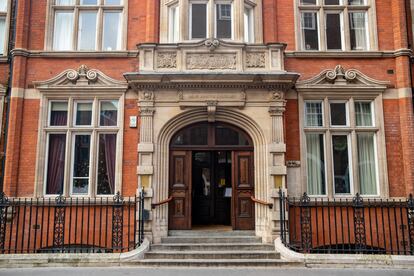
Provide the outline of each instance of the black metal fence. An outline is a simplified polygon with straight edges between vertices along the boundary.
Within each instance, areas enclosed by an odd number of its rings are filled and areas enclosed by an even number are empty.
[[[130,251],[140,245],[143,240],[144,221],[143,194],[135,197],[124,198],[118,193],[112,198],[67,198],[60,196],[56,198],[36,198],[32,199],[8,198],[2,193],[0,197],[0,254],[23,253],[53,253],[57,252],[74,253],[110,253]]]
[[[284,245],[297,252],[306,253],[368,254],[414,255],[414,200],[412,195],[406,200],[363,199],[359,194],[350,199],[335,199],[331,200],[320,198],[310,198],[305,194],[300,198],[290,198],[280,191],[280,202],[281,238]]]

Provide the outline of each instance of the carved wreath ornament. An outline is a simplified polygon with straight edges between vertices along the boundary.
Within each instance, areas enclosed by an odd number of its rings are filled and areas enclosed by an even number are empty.
[[[66,75],[67,79],[74,83],[75,83],[79,80],[82,80],[90,82],[96,82],[98,78],[98,73],[96,70],[90,69],[85,65],[81,65],[78,69],[79,70],[69,70]]]

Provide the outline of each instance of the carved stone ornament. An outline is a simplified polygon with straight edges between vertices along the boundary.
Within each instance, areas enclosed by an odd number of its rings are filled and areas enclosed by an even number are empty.
[[[35,87],[41,92],[52,91],[61,91],[66,88],[75,89],[86,90],[84,89],[93,88],[95,92],[99,90],[104,91],[121,91],[125,92],[128,87],[127,83],[123,81],[116,80],[109,77],[102,72],[96,69],[89,69],[87,65],[82,65],[76,70],[72,69],[68,69],[64,71],[50,79],[45,81],[34,81]]]
[[[89,82],[87,83],[93,82],[91,83],[96,82],[98,75],[97,71],[95,70],[90,69],[85,65],[81,65],[76,72],[76,70],[69,70],[66,75],[67,79],[74,83],[79,82]]]
[[[141,118],[143,116],[153,116],[154,112],[155,112],[155,108],[151,107],[144,107],[140,108],[140,114]]]
[[[237,59],[235,53],[222,53],[218,54],[206,53],[200,53],[196,54],[194,53],[192,54],[188,54],[186,58],[187,69],[192,70],[216,70],[223,69],[236,70],[236,63]]]
[[[271,100],[274,101],[278,101],[283,100],[284,96],[283,92],[279,91],[271,91]]]
[[[271,116],[282,116],[286,109],[284,106],[272,106],[270,107],[269,108],[269,112]]]
[[[154,92],[152,91],[146,90],[141,93],[141,97],[140,97],[142,101],[153,101],[154,99]]]
[[[207,39],[205,42],[205,46],[209,48],[210,51],[214,51],[215,49],[219,47],[220,43],[220,41],[215,39]]]
[[[168,69],[177,68],[177,53],[173,52],[158,52],[157,57],[157,67],[160,68]]]
[[[342,87],[348,85],[351,89],[351,85],[356,86],[367,88],[384,89],[390,84],[388,81],[381,81],[371,78],[367,76],[361,72],[355,69],[351,69],[345,70],[341,65],[337,65],[334,69],[328,69],[321,72],[316,76],[312,78],[305,80],[297,82],[296,87],[297,89],[306,88],[310,88],[313,86],[321,86],[325,85],[330,86],[329,89],[333,85]]]
[[[208,122],[215,122],[215,118],[216,112],[218,101],[207,101],[207,106]]]
[[[286,162],[286,166],[292,168],[296,167],[300,167],[301,166],[301,162],[297,160],[289,160],[287,161]]]
[[[247,53],[246,56],[246,67],[249,68],[265,68],[265,53]]]

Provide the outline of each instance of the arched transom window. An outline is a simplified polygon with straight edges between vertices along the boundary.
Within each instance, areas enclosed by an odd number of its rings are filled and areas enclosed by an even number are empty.
[[[261,0],[162,0],[160,30],[161,43],[176,43],[189,40],[200,40],[208,38],[214,38],[249,43],[258,43],[262,42],[261,6]]]

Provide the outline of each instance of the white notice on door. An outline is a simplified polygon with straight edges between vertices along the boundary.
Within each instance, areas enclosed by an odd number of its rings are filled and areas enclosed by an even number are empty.
[[[225,191],[224,197],[232,197],[232,188],[226,188]]]

